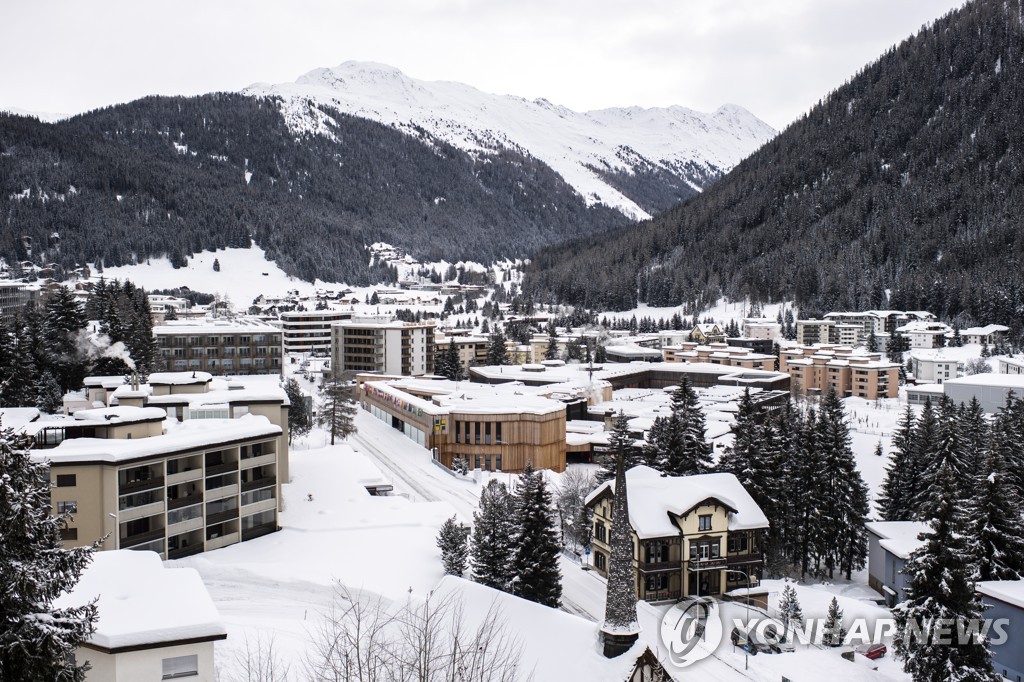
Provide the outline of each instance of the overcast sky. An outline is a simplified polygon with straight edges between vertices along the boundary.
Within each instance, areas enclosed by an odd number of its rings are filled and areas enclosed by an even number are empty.
[[[578,110],[627,105],[658,106],[678,104],[709,112],[725,102],[742,105],[778,129],[785,126],[887,48],[953,8],[964,0],[276,0],[0,0],[0,108],[15,107],[32,111],[73,113],[150,94],[198,94],[218,90],[237,90],[254,82],[287,82],[312,69],[354,59],[387,63],[421,80],[458,80],[489,92],[544,98]]]

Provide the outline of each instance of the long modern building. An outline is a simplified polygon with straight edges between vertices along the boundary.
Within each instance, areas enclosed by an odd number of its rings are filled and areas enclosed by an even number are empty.
[[[216,374],[230,375],[273,374],[283,375],[281,330],[258,320],[243,318],[235,320],[177,320],[154,326],[153,331],[164,367],[168,371],[200,371]]]
[[[315,310],[313,311],[289,311],[280,313],[279,318],[283,337],[284,351],[288,353],[311,353],[320,352],[329,353],[331,348],[331,328],[333,324],[352,319],[353,313],[349,311],[325,310]]]
[[[883,360],[880,353],[861,353],[850,347],[826,344],[785,348],[780,354],[780,371],[790,374],[792,391],[796,395],[819,395],[834,389],[842,398],[852,396],[872,400],[883,398],[894,398],[898,396],[900,365]]]
[[[530,461],[535,467],[562,471],[565,467],[566,441],[566,405],[563,401],[543,396],[522,386],[486,386],[435,380],[400,379],[387,381],[363,381],[358,395],[363,408],[425,448],[433,451],[435,458],[446,467],[452,468],[456,459],[460,459],[470,469],[518,472]]]
[[[336,371],[370,372],[406,376],[419,376],[433,373],[435,350],[435,326],[433,322],[414,323],[397,321],[388,322],[351,320],[332,325],[332,339],[331,344],[332,368]]]

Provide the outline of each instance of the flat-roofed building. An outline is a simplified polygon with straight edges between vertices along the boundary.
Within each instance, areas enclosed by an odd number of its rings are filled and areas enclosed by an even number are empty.
[[[21,311],[31,298],[31,294],[29,289],[24,282],[6,281],[0,281],[0,321],[6,321],[13,317],[17,312]]]
[[[784,348],[780,353],[780,371],[790,374],[792,392],[797,395],[819,395],[834,389],[841,397],[855,396],[870,400],[882,398],[894,398],[898,396],[900,365],[883,360],[880,353],[859,352],[847,346],[835,346],[828,344]]]
[[[832,320],[805,319],[807,320],[797,320],[796,324],[797,328],[797,342],[802,345],[811,345],[821,343],[831,343],[835,341],[833,337],[836,322]]]
[[[226,375],[277,374],[283,376],[282,349],[282,331],[268,324],[251,318],[242,318],[233,320],[207,319],[166,321],[162,324],[154,326],[153,331],[164,369],[175,372],[198,371]]]
[[[285,353],[314,353],[318,352],[329,353],[331,346],[331,328],[333,324],[351,319],[354,314],[350,311],[320,310],[312,311],[288,311],[279,313],[279,319]]]
[[[670,363],[688,362],[716,364],[726,366],[769,371],[775,371],[776,356],[753,352],[750,348],[731,346],[724,343],[715,343],[703,345],[692,342],[685,342],[677,345],[662,347],[663,361]]]
[[[418,376],[433,373],[435,352],[435,326],[433,322],[365,321],[354,320],[332,324],[332,339],[331,346],[332,368],[337,371],[372,372],[405,376]]]

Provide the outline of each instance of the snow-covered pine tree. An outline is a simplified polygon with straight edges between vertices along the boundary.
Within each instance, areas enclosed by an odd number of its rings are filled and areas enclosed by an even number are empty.
[[[928,485],[925,476],[925,471],[929,465],[934,460],[938,444],[938,418],[930,399],[926,399],[925,403],[918,417],[914,428],[913,445],[914,461],[913,470],[917,472],[916,482],[912,490],[913,496],[909,501],[911,515],[909,519],[901,520],[911,520],[928,521],[923,515],[922,508],[925,502],[922,491]]]
[[[478,509],[474,514],[474,526],[472,534],[472,558],[471,562],[473,577],[476,582],[505,591],[509,589],[512,576],[513,542],[515,535],[513,500],[505,484],[495,479],[490,479],[482,491]]]
[[[828,609],[826,620],[823,629],[822,645],[833,647],[841,647],[846,636],[846,631],[843,625],[843,612],[839,607],[837,598],[833,597]]]
[[[336,438],[344,439],[355,431],[354,417],[358,408],[352,398],[353,388],[350,382],[337,375],[332,374],[326,377],[320,389],[321,406],[317,414],[317,424],[329,430],[331,437],[331,445],[335,444]]]
[[[465,371],[457,348],[453,342],[450,342],[444,353],[444,360],[445,368],[443,372],[439,371],[436,372],[451,381],[461,381],[465,379]]]
[[[35,404],[38,409],[48,414],[56,414],[61,410],[62,406],[63,393],[57,381],[49,371],[45,371],[40,378],[36,396],[36,400]]]
[[[560,549],[550,494],[542,472],[533,469],[532,463],[528,463],[518,481],[516,488],[516,530],[513,557],[513,593],[525,599],[555,608],[559,607],[562,590],[559,560]]]
[[[717,466],[717,471],[732,473],[738,477],[741,476],[749,461],[757,455],[759,433],[758,428],[757,410],[750,395],[749,387],[743,392],[738,405],[737,413],[732,430],[733,434],[733,445],[725,452]]]
[[[779,619],[782,623],[784,629],[787,630],[791,627],[795,627],[803,624],[804,618],[801,606],[799,602],[798,596],[792,582],[787,579],[783,589],[779,604]]]
[[[876,505],[880,519],[887,521],[901,521],[915,518],[913,501],[916,497],[920,472],[917,468],[918,463],[915,453],[914,430],[915,420],[912,408],[908,405],[906,410],[892,436],[893,449]]]
[[[284,388],[290,404],[288,412],[289,444],[297,437],[303,437],[312,430],[312,417],[306,403],[304,394],[298,381],[294,377],[290,377],[285,381]]]
[[[495,324],[495,330],[490,336],[486,360],[487,366],[493,366],[504,365],[509,364],[506,346],[506,337],[499,327]]]
[[[552,334],[548,339],[548,343],[544,355],[544,359],[549,360],[553,360],[559,358],[559,349],[556,336]]]
[[[961,404],[957,415],[962,431],[964,464],[968,472],[977,472],[983,464],[990,437],[990,427],[977,397],[973,397],[966,405]]]
[[[922,483],[915,499],[915,505],[920,513],[928,506],[930,500],[935,494],[940,484],[938,471],[945,465],[949,465],[962,485],[958,492],[958,498],[964,499],[970,492],[970,473],[967,468],[964,437],[961,423],[958,418],[956,406],[948,396],[943,395],[940,400],[936,427],[934,448],[922,471]],[[921,517],[921,520],[928,521],[928,517]]]
[[[0,540],[0,680],[64,680],[78,682],[85,679],[85,667],[75,667],[74,651],[94,630],[97,612],[94,604],[56,610],[52,604],[57,597],[74,588],[97,546],[68,549],[62,548],[60,534],[68,515],[52,515],[49,466],[30,460],[31,438],[0,427],[0,470],[4,473],[0,485]]]
[[[999,450],[994,448],[989,453],[982,468],[975,481],[970,522],[977,545],[978,580],[1019,580],[1024,578],[1024,521],[1021,516],[1022,502],[1008,478],[1006,465]]]
[[[807,575],[815,548],[820,544],[823,532],[822,511],[825,505],[819,485],[819,476],[822,465],[822,454],[818,446],[817,419],[816,412],[812,408],[799,423],[795,441],[795,454],[791,461],[789,484],[793,511],[792,529],[786,543],[790,550],[794,565],[798,567],[802,578]]]
[[[445,573],[462,577],[467,568],[469,550],[468,546],[469,528],[457,522],[454,516],[445,521],[440,530],[437,540],[437,545],[441,551],[441,558]]]
[[[706,441],[706,423],[704,415],[699,405],[698,398],[688,379],[684,377],[679,386],[673,393],[671,399],[673,415],[677,420],[680,433],[681,446],[678,451],[669,450],[662,471],[670,475],[683,476],[706,473],[712,469],[711,450]]]
[[[635,446],[635,440],[628,427],[628,417],[621,411],[613,417],[613,429],[609,437],[609,454],[595,475],[597,482],[601,483],[614,478],[618,455],[624,457],[627,468],[645,463],[642,451]]]
[[[1010,393],[991,424],[989,450],[998,452],[1002,461],[1006,463],[1006,468],[1008,479],[1015,489],[1018,498],[1024,499],[1024,448],[1019,447],[1024,440],[1024,418],[1024,402]]]
[[[955,682],[990,682],[998,679],[993,672],[990,651],[986,640],[971,624],[978,623],[984,609],[981,598],[974,588],[977,579],[976,554],[964,508],[959,498],[961,485],[949,460],[943,462],[937,472],[936,482],[921,514],[931,519],[929,529],[918,537],[925,542],[910,555],[902,572],[909,577],[904,600],[892,610],[898,630],[894,642],[898,656],[903,659],[903,669],[917,682],[931,682],[935,680],[951,680]],[[958,630],[968,635],[961,640]]]

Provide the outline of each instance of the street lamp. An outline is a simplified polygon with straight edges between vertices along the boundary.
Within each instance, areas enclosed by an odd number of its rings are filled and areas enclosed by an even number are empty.
[[[751,596],[750,591],[752,588],[750,575],[743,571],[732,569],[727,569],[726,573],[731,573],[743,575],[747,581],[747,587],[748,591],[745,596],[747,619],[746,617],[747,633],[747,643],[744,648],[745,654],[745,670],[749,669],[749,650],[751,642],[750,629],[750,600]]]

